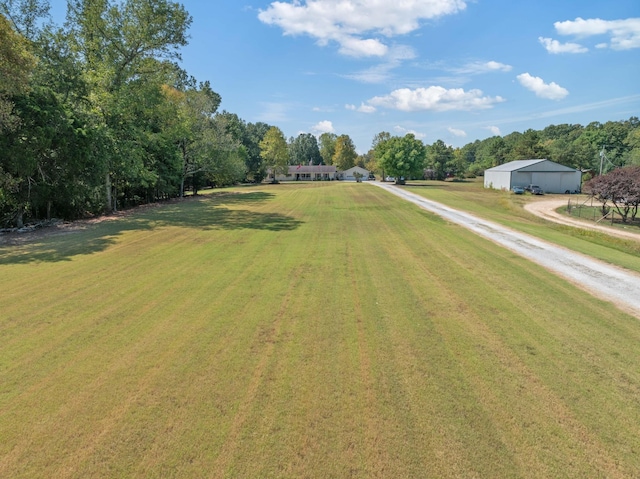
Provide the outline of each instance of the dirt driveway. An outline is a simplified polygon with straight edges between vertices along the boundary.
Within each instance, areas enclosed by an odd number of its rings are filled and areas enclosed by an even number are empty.
[[[546,199],[535,200],[526,204],[524,209],[531,213],[550,221],[562,224],[565,224],[581,228],[601,231],[613,236],[640,241],[640,233],[636,233],[593,223],[576,219],[566,215],[557,212],[556,210],[561,207],[567,205],[567,199],[563,198]]]
[[[494,242],[524,257],[541,265],[550,271],[563,277],[589,293],[612,304],[628,313],[640,318],[640,274],[622,269],[539,239],[492,222],[427,199],[396,186],[377,182],[369,182],[401,198],[411,202],[450,221],[466,228],[481,236]],[[553,208],[547,204],[546,208]],[[544,205],[537,205],[541,209]]]

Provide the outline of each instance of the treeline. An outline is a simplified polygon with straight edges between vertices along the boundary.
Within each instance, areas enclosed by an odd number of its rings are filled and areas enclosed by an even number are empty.
[[[530,129],[522,133],[514,132],[504,136],[495,136],[468,144],[460,148],[454,148],[437,139],[433,144],[425,144],[413,134],[408,134],[401,138],[384,131],[375,135],[368,153],[358,155],[349,136],[332,133],[324,133],[317,139],[314,135],[304,133],[288,140],[288,156],[285,164],[333,164],[343,171],[357,165],[379,174],[405,172],[407,177],[419,177],[426,173],[431,179],[444,179],[448,177],[471,177],[481,175],[486,169],[515,160],[532,159],[546,159],[587,172],[586,179],[592,174],[604,173],[618,167],[640,164],[640,120],[634,116],[627,120],[602,123],[594,122],[586,126],[575,124],[551,125],[539,131]]]
[[[636,116],[624,121],[594,122],[586,126],[575,124],[550,125],[541,131],[530,129],[522,133],[516,132],[503,136],[495,136],[482,140],[477,140],[460,148],[451,147],[439,140],[430,145],[424,145],[424,163],[414,165],[413,174],[420,174],[425,168],[432,179],[443,179],[450,176],[459,177],[482,175],[486,169],[515,160],[534,159],[546,159],[593,174],[605,173],[617,167],[632,165],[640,165],[640,121]],[[375,135],[371,150],[357,161],[371,170],[382,172],[384,165],[379,164],[385,151],[382,147],[391,136],[387,131]],[[408,135],[412,142],[419,141],[412,135]]]
[[[221,99],[208,82],[198,82],[178,66],[179,49],[186,44],[191,18],[182,5],[165,0],[69,0],[65,26],[53,25],[48,18],[49,4],[44,0],[0,0],[0,224],[21,226],[26,220],[56,218],[70,219],[107,212],[141,203],[183,195],[186,188],[196,191],[205,185],[221,186],[244,181],[261,181],[267,173],[260,154],[259,143],[271,125],[246,123],[234,114],[218,111]]]
[[[222,99],[207,81],[198,81],[178,66],[180,48],[186,45],[191,18],[182,5],[166,0],[68,0],[67,22],[61,27],[48,20],[49,5],[46,0],[0,0],[0,225],[21,225],[27,220],[57,218],[71,219],[183,195],[188,190],[196,192],[205,186],[222,186],[243,182],[261,182],[270,171],[285,171],[288,164],[333,164],[343,171],[357,164],[380,174],[395,171],[421,175],[425,169],[432,178],[479,175],[487,168],[517,159],[546,158],[568,166],[598,172],[602,163],[605,172],[617,166],[640,164],[640,130],[638,117],[623,121],[577,125],[553,125],[542,130],[496,136],[455,149],[440,140],[427,146],[410,134],[402,141],[386,132],[376,134],[370,151],[359,156],[350,137],[326,132],[317,138],[308,132],[287,140],[279,129],[265,123],[248,123],[232,113],[218,110]]]

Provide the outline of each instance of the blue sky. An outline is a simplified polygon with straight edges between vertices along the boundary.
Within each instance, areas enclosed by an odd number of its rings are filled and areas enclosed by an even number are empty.
[[[235,113],[248,122],[263,121],[281,128],[287,137],[310,132],[318,135],[326,131],[350,135],[361,154],[369,150],[374,135],[382,131],[401,136],[410,131],[428,145],[439,139],[456,147],[475,140],[553,124],[621,120],[640,115],[640,2],[636,0],[528,0],[278,0],[187,0],[182,2],[193,17],[189,45],[182,50],[182,68],[201,81],[208,80],[222,97],[221,109]],[[58,22],[64,16],[66,1],[53,0],[52,13]]]

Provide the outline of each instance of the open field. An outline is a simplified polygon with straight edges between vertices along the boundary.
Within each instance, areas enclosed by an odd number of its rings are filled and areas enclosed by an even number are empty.
[[[138,212],[117,221],[107,221],[28,244],[0,248],[0,477],[48,478],[125,477],[387,477],[638,477],[640,469],[640,321],[588,295],[536,265],[367,184],[310,183],[246,188]]]
[[[640,242],[628,239],[620,238],[601,232],[552,223],[533,215],[524,209],[525,203],[540,200],[529,195],[514,195],[509,192],[484,189],[481,178],[464,182],[452,182],[432,181],[412,182],[405,187],[410,191],[424,197],[485,218],[556,244],[633,271],[640,272]],[[547,195],[543,198],[557,197],[568,198],[564,195]],[[570,196],[574,201],[578,197]]]

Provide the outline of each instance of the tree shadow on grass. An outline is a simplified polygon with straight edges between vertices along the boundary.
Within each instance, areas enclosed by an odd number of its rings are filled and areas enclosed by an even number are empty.
[[[105,250],[116,242],[119,236],[129,231],[149,231],[157,228],[168,227],[192,228],[201,231],[226,230],[257,230],[277,232],[293,231],[299,227],[303,222],[287,215],[271,212],[258,212],[240,207],[253,205],[269,200],[274,194],[260,192],[208,195],[134,211],[125,216],[95,223],[79,222],[68,228],[58,229],[8,238],[0,238],[0,265],[45,262],[70,261],[74,256],[91,254]]]
[[[197,229],[206,231],[215,230],[232,230],[245,229],[275,231],[290,231],[299,227],[302,222],[288,216],[277,213],[258,213],[250,210],[230,209],[220,206],[206,208],[205,212],[200,209],[196,210],[168,211],[155,215],[155,227],[164,226],[174,226]]]
[[[220,204],[243,204],[245,205],[261,203],[272,199],[276,196],[272,193],[261,191],[244,192],[238,191],[227,191],[205,190],[204,192],[195,196],[188,197],[183,200],[175,200],[178,202],[193,200],[200,201],[211,201]]]
[[[0,265],[39,262],[46,262],[69,261],[73,257],[79,255],[85,255],[104,250],[116,242],[118,236],[127,231],[150,229],[148,222],[127,218],[120,218],[116,220],[104,221],[96,224],[84,223],[76,223],[69,227],[59,228],[50,228],[32,233],[27,233],[20,235],[13,235],[9,238],[2,238],[0,245]]]

